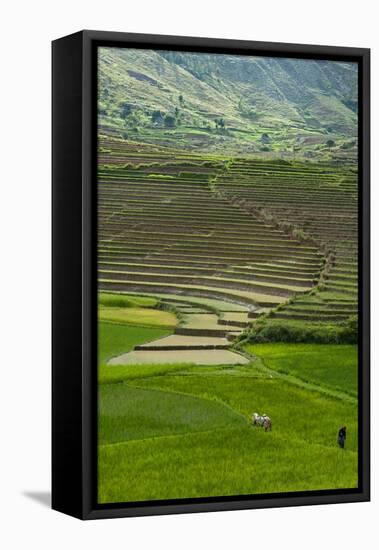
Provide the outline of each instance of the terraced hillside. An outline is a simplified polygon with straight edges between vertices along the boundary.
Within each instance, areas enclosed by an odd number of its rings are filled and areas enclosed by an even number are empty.
[[[320,278],[316,289],[306,295],[298,295],[273,314],[272,319],[296,320],[300,322],[338,322],[357,314],[357,243],[358,221],[357,173],[356,168],[349,166],[342,168],[331,167],[326,165],[312,165],[290,164],[283,161],[268,163],[233,160],[225,171],[216,179],[215,188],[219,196],[237,204],[246,211],[254,214],[264,221],[271,221],[289,234],[301,235],[305,242],[312,242],[323,252],[324,262]]]
[[[260,210],[246,208],[233,194],[251,190],[249,178],[256,164],[222,160],[216,157],[206,157],[143,144],[125,142],[105,137],[100,140],[98,201],[98,217],[99,234],[98,253],[99,285],[102,290],[159,296],[167,307],[175,307],[182,320],[175,333],[185,337],[219,338],[203,345],[229,347],[228,340],[238,335],[261,313],[265,313],[295,297],[300,297],[304,301],[311,290],[315,289],[325,268],[325,246],[319,241],[297,237],[272,219],[264,219]],[[296,318],[296,308],[291,315]]]
[[[98,476],[97,497],[99,503],[129,502],[357,488],[358,481],[358,398],[359,392],[358,295],[358,65],[351,62],[103,47],[98,50],[98,175],[97,180],[98,268]],[[252,423],[253,412],[270,416],[272,430],[266,431]],[[346,427],[346,441],[336,440],[342,426]]]

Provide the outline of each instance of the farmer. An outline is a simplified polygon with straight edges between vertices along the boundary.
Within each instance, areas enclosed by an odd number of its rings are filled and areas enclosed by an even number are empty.
[[[341,427],[338,433],[338,437],[337,441],[340,448],[344,448],[345,447],[346,433],[346,427]]]

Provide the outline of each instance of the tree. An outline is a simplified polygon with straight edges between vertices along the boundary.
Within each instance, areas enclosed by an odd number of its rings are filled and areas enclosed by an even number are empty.
[[[122,118],[125,118],[130,115],[132,111],[132,107],[130,104],[126,103],[125,103],[120,106],[120,113]]]
[[[183,105],[184,103],[184,99],[182,94],[180,94],[179,97],[179,101],[180,105],[184,106]]]
[[[335,142],[332,140],[328,140],[326,143],[327,147],[329,147],[330,148],[335,146]]]
[[[221,119],[215,119],[215,123],[216,129],[220,128],[221,129],[225,129],[225,122],[223,118],[219,118]]]
[[[174,128],[175,126],[175,118],[171,115],[166,115],[164,121],[165,127],[168,128]]]
[[[153,124],[154,123],[162,123],[164,119],[164,117],[163,113],[159,110],[154,110],[151,116]]]
[[[270,138],[268,134],[267,133],[263,133],[261,136],[261,142],[265,144],[269,143],[270,142]]]

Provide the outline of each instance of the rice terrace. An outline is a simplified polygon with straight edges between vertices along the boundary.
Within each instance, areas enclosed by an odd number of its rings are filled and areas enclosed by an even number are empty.
[[[98,381],[99,385],[98,468],[98,500],[104,503],[289,492],[358,487],[358,354],[357,349],[358,275],[357,69],[354,63],[126,49],[99,48],[98,105]],[[267,430],[252,423],[253,413],[268,415],[273,426]],[[345,449],[337,445],[337,434],[342,425],[348,427]]]

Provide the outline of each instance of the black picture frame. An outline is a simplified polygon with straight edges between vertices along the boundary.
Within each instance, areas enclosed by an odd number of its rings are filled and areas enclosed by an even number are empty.
[[[234,40],[119,33],[85,30],[54,41],[52,45],[52,70],[53,118],[52,129],[53,231],[52,394],[52,508],[81,519],[89,519],[243,509],[367,501],[370,497],[370,201],[370,49],[258,42]],[[96,98],[96,50],[99,45],[239,54],[265,55],[358,62],[359,72],[359,334],[360,343],[359,406],[359,489],[350,490],[317,491],[282,494],[193,499],[101,505],[96,503],[97,392],[96,361],[97,354],[96,265],[96,151],[97,137]]]

